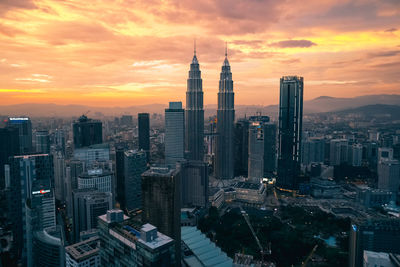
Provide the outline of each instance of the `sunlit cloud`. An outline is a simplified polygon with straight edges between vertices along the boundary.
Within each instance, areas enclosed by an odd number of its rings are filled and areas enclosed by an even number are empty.
[[[397,1],[309,0],[306,6],[302,0],[287,1],[229,0],[173,1],[146,0],[122,1],[98,0],[95,5],[82,5],[82,1],[28,0],[0,1],[0,88],[14,88],[0,90],[1,104],[30,102],[77,103],[92,105],[127,105],[156,103],[167,103],[171,98],[185,102],[186,81],[193,54],[193,39],[197,44],[197,55],[202,73],[205,104],[216,103],[219,75],[224,57],[225,42],[228,42],[228,55],[234,79],[235,104],[276,104],[279,98],[279,78],[285,75],[302,75],[305,80],[305,99],[326,95],[347,97],[364,94],[391,93],[400,93],[400,31],[400,11]],[[28,95],[29,89],[37,92]]]

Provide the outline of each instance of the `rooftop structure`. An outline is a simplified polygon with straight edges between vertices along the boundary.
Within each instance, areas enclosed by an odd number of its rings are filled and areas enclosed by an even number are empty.
[[[95,258],[94,262],[98,261],[98,264],[93,266],[100,266],[100,260],[98,252],[99,252],[100,241],[98,236],[89,239],[69,246],[65,248],[66,252],[66,266],[84,266],[87,260]]]
[[[212,242],[200,231],[195,227],[188,227],[186,226],[181,228],[181,233],[182,241],[184,244],[184,253],[183,262],[189,266],[217,266],[222,267],[227,266],[231,267],[233,264],[233,260],[226,255],[223,251]]]

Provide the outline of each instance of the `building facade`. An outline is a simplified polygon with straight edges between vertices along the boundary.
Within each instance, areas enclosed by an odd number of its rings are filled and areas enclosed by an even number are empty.
[[[184,146],[185,138],[184,136],[185,132],[185,128],[184,109],[182,109],[182,102],[169,102],[169,108],[165,110],[165,163],[168,165],[175,166],[176,162],[184,159]]]
[[[125,201],[120,207],[129,210],[141,209],[142,205],[142,198],[141,177],[142,173],[146,171],[147,167],[147,163],[146,154],[144,151],[137,151],[129,150],[124,153],[124,185],[123,190],[124,192],[123,197]]]
[[[150,151],[150,124],[149,113],[139,113],[138,116],[138,130],[139,146],[139,150],[144,150],[146,153],[149,161]]]
[[[82,115],[78,120],[73,123],[73,139],[75,148],[80,148],[102,143],[102,125],[101,121],[90,119],[86,116]]]

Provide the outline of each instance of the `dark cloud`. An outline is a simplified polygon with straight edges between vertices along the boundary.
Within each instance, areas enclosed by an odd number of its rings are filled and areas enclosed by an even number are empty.
[[[36,6],[33,1],[34,0],[0,0],[0,14],[6,13],[8,11],[12,9],[20,8],[25,9],[32,9],[36,8]]]
[[[308,40],[283,40],[285,41],[274,42],[276,43],[271,43],[270,46],[278,47],[283,48],[292,48],[297,47],[304,48],[313,46],[318,44]]]
[[[391,51],[386,51],[370,53],[368,56],[371,57],[390,57],[395,56],[399,54],[400,54],[400,50],[395,50]]]
[[[391,28],[384,31],[387,32],[394,32],[398,30],[395,28]]]

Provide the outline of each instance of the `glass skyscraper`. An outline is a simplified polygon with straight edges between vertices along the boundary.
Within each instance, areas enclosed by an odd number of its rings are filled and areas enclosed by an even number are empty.
[[[184,159],[184,113],[184,109],[182,109],[182,102],[169,102],[169,108],[165,110],[165,164],[175,166],[176,162]]]
[[[303,99],[303,77],[295,76],[285,76],[280,79],[280,93],[279,116],[279,131],[278,140],[279,144],[278,157],[278,172],[277,187],[289,190],[297,190],[298,186],[298,177],[300,172],[301,152],[300,153],[302,134]]]
[[[96,144],[102,144],[102,122],[100,121],[87,118],[87,116],[83,115],[77,120],[73,124],[73,136],[74,144],[75,148],[80,148],[85,147]]]

